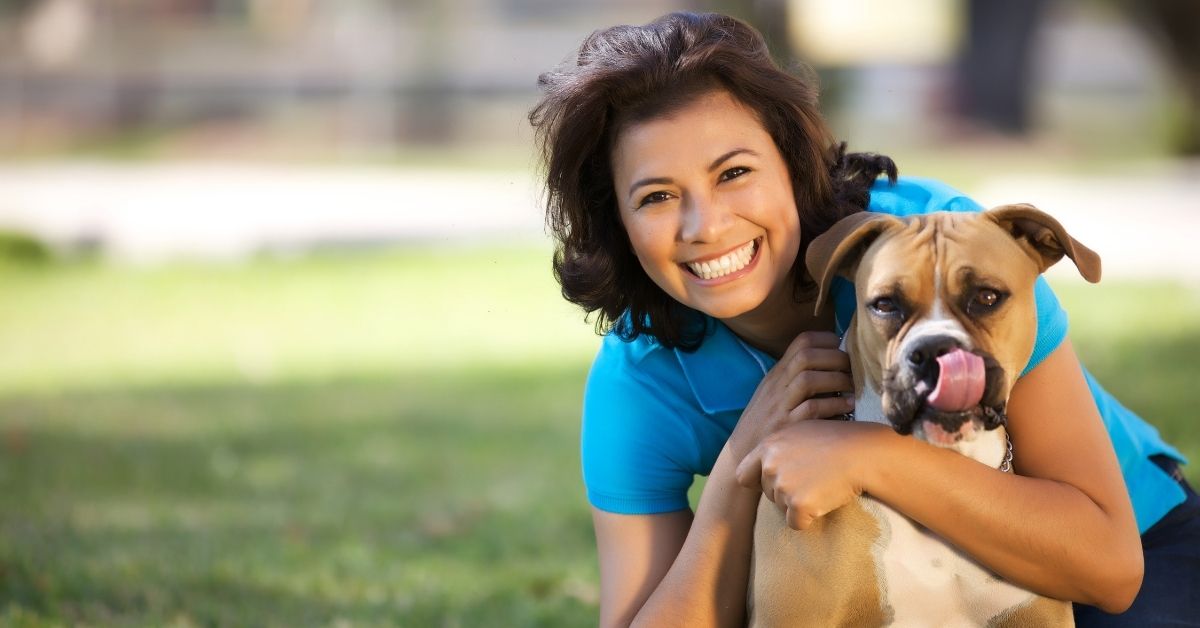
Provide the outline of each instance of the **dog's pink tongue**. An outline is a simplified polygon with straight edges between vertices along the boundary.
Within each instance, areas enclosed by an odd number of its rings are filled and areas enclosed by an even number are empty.
[[[982,397],[985,384],[985,367],[981,357],[958,348],[937,358],[940,369],[938,380],[934,389],[927,398],[927,403],[934,408],[942,411],[953,412],[964,411],[977,405]]]

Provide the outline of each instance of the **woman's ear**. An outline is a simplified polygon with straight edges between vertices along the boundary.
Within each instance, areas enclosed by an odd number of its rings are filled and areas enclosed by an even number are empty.
[[[1096,253],[1070,236],[1062,225],[1051,216],[1029,204],[1013,204],[993,208],[984,214],[1013,236],[1021,247],[1034,261],[1042,272],[1066,256],[1074,262],[1082,276],[1091,283],[1099,282],[1101,275],[1101,259]]]
[[[828,296],[829,287],[834,277],[840,275],[852,279],[860,258],[873,241],[889,228],[903,223],[891,215],[862,211],[840,220],[810,243],[805,256],[806,266],[810,275],[818,283],[819,291],[814,310],[819,313]]]

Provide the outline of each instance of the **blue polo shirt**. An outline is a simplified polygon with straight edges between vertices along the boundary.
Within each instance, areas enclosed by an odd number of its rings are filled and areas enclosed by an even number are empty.
[[[702,344],[694,353],[665,347],[646,334],[627,342],[610,333],[604,338],[589,375],[583,403],[582,450],[583,476],[590,504],[601,510],[625,514],[654,514],[688,508],[687,494],[695,475],[707,475],[762,378],[775,362],[770,356],[743,343],[725,325],[713,320]],[[1114,446],[1142,533],[1186,497],[1179,485],[1148,458],[1162,453],[1183,462],[1182,455],[1162,440],[1158,431],[1119,403],[1085,372],[1086,379]],[[929,179],[903,178],[894,186],[882,179],[872,187],[868,211],[904,216],[940,211],[981,211],[980,205],[946,185]],[[1039,325],[1034,351],[1025,373],[1040,363],[1066,339],[1067,317],[1045,280],[1039,277],[1035,289]],[[831,286],[839,330],[844,330],[855,310],[854,285],[840,278]]]

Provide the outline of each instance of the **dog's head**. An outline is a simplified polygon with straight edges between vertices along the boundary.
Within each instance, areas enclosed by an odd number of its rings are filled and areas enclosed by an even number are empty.
[[[1054,218],[1029,205],[1007,205],[982,213],[935,213],[903,219],[864,211],[842,220],[811,244],[806,257],[807,268],[820,287],[817,309],[827,300],[831,280],[839,274],[853,281],[858,295],[855,317],[847,331],[856,386],[870,385],[881,394],[885,416],[896,430],[945,447],[974,439],[980,432],[1003,425],[1005,407],[1011,388],[1032,354],[1037,328],[1034,285],[1037,275],[1067,255],[1089,282],[1099,281],[1101,261],[1095,253],[1073,239]]]

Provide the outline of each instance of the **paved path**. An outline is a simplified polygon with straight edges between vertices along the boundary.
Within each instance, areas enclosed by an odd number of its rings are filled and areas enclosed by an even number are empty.
[[[122,260],[151,261],[180,257],[234,259],[263,250],[300,250],[316,245],[361,245],[411,241],[454,243],[505,240],[544,241],[538,184],[528,171],[467,171],[214,164],[165,164],[46,163],[0,166],[0,227],[21,228],[62,246],[85,241],[99,242],[107,253]],[[1165,276],[1200,282],[1200,164],[1189,164],[1114,177],[999,175],[987,179],[975,189],[964,190],[986,205],[1028,201],[1056,215],[1077,238],[1103,255],[1106,277]],[[1069,277],[1073,270],[1065,263],[1052,272]]]
[[[1200,283],[1200,176],[1200,163],[1154,173],[1119,177],[1104,176],[1078,177],[1017,175],[993,177],[970,193],[985,206],[1016,202],[1029,202],[1054,215],[1074,237],[1101,255],[1105,277],[1169,277]],[[1077,276],[1069,263],[1064,262],[1053,268],[1050,272],[1057,277]]]
[[[424,170],[381,168],[298,167],[224,164],[135,164],[72,163],[0,166],[0,227],[20,228],[66,248],[78,242],[99,242],[106,253],[122,260],[151,261],[180,257],[235,259],[264,250],[304,249],[316,245],[367,245],[388,242],[542,238],[542,217],[536,208],[537,188],[529,172]]]

